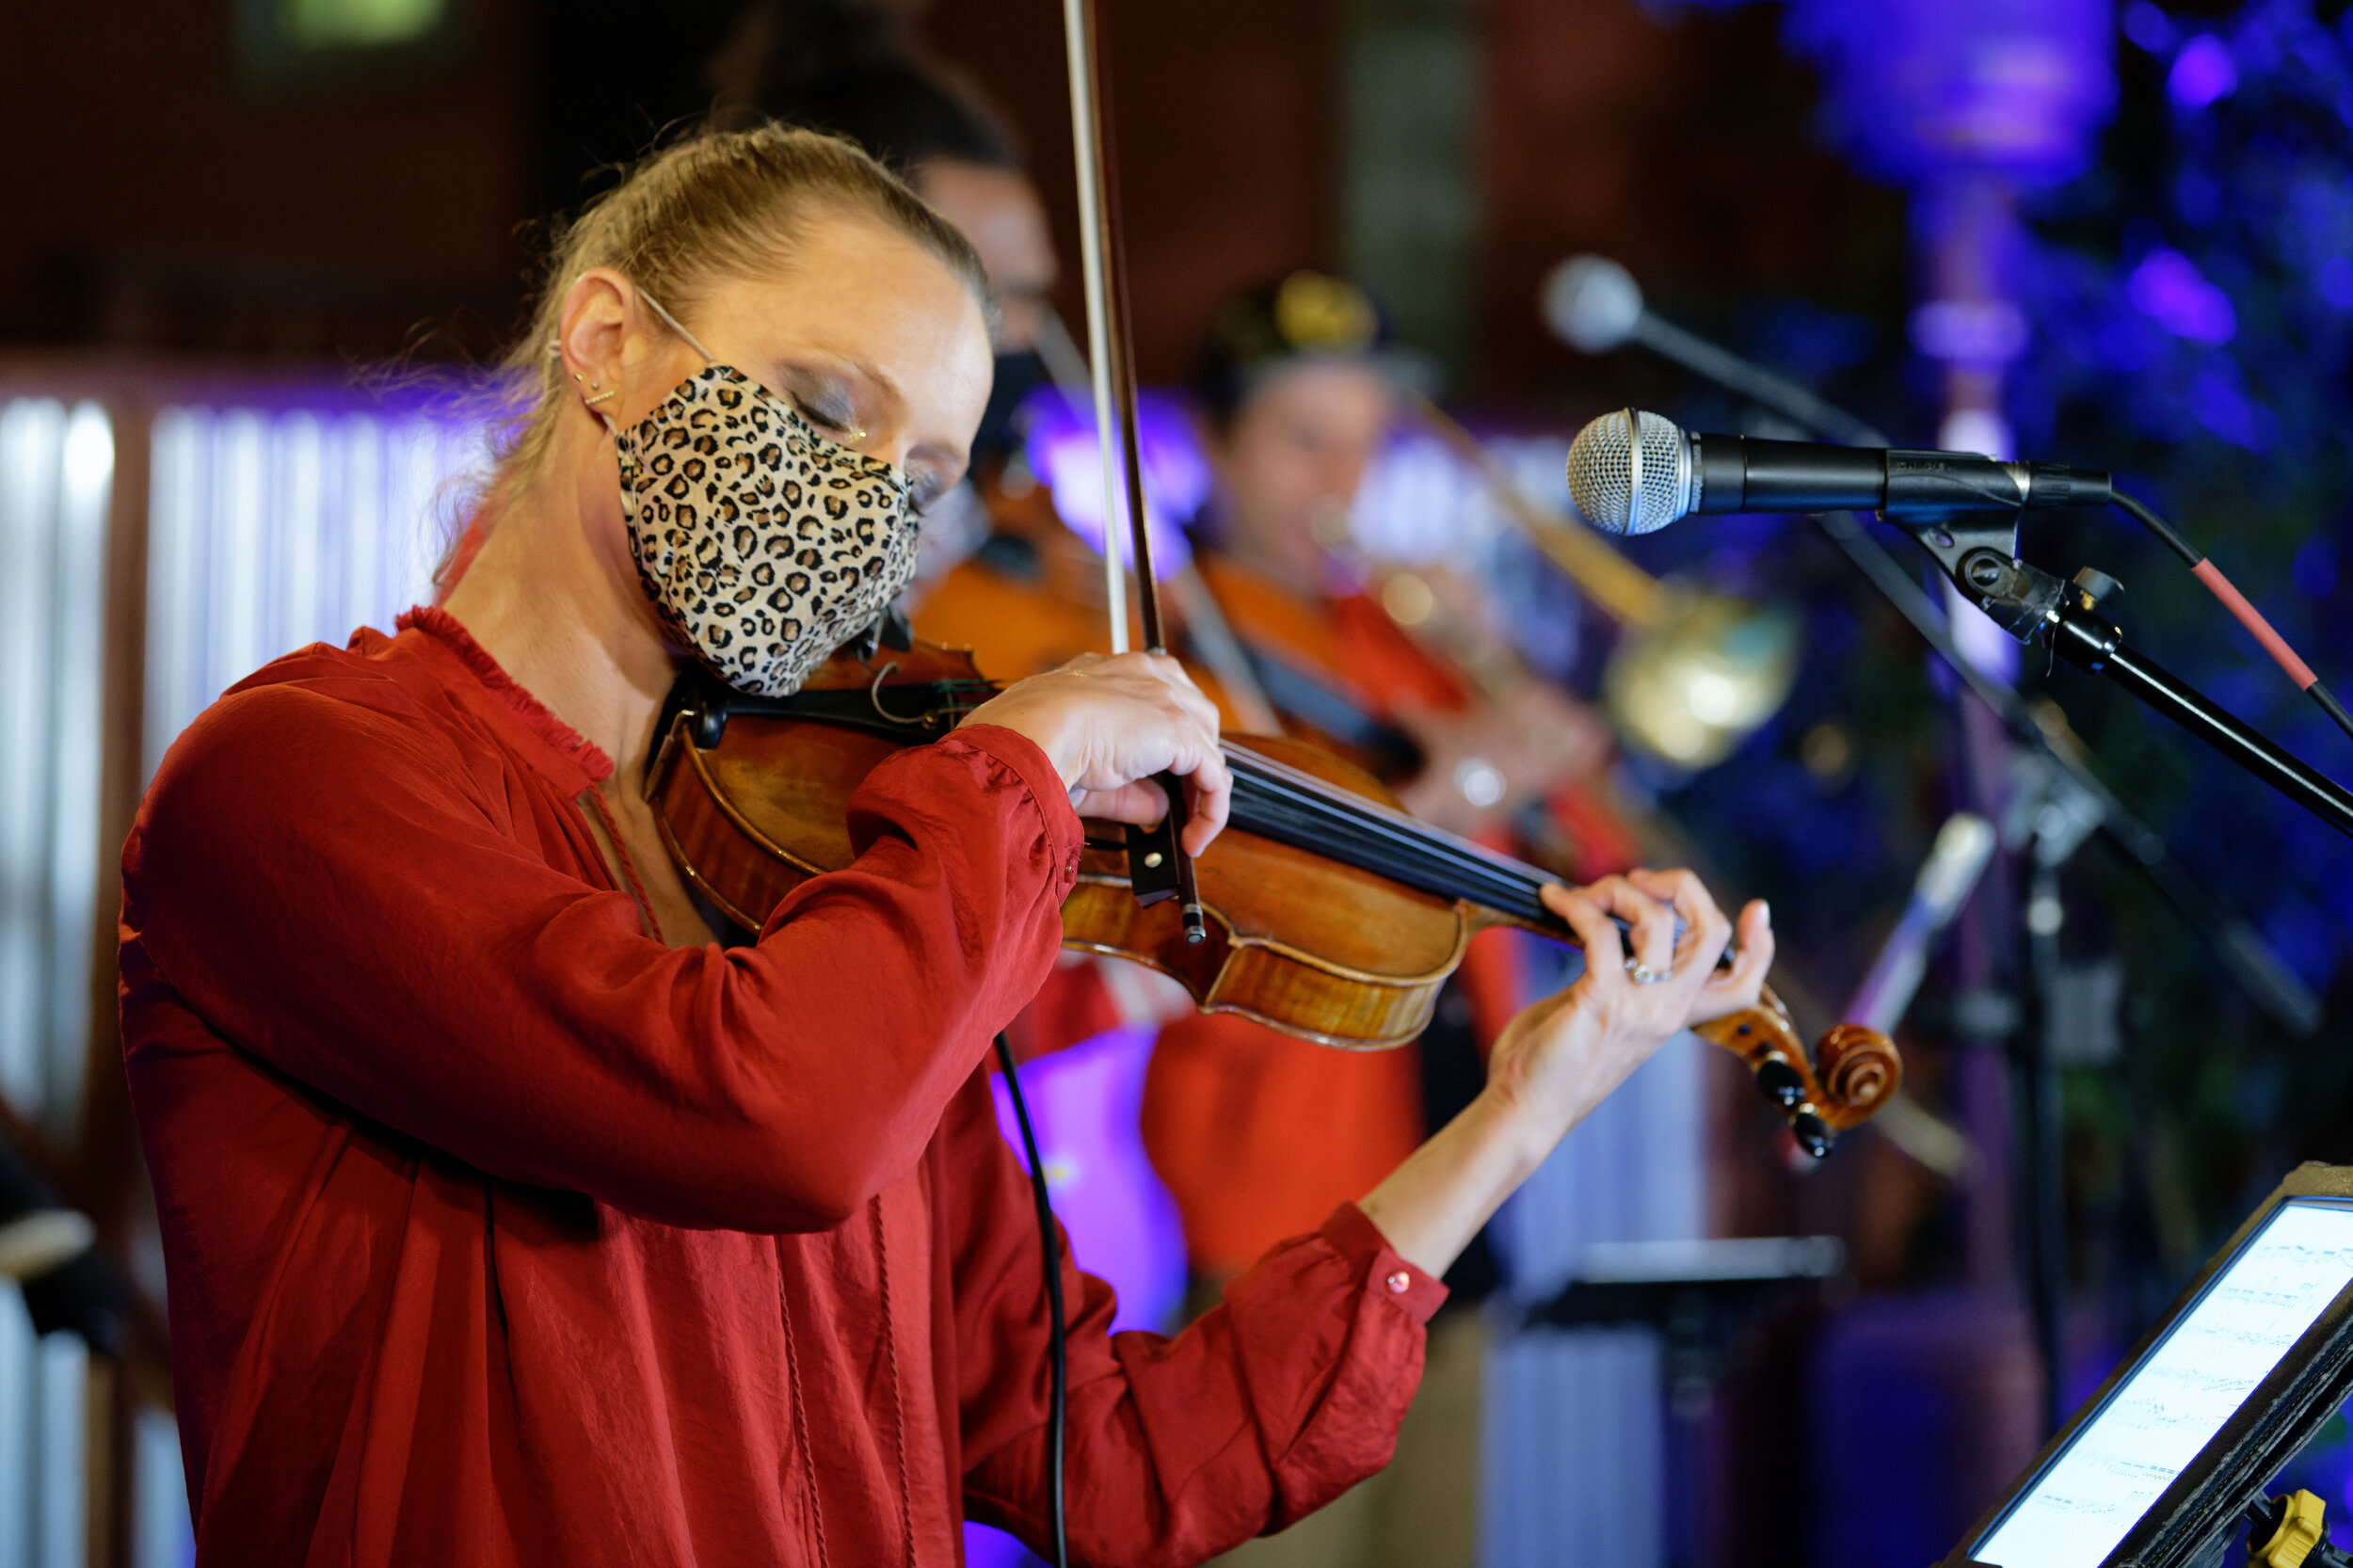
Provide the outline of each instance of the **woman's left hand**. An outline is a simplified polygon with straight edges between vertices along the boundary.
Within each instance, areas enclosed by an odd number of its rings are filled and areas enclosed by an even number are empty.
[[[1755,1006],[1775,949],[1768,908],[1760,901],[1745,906],[1738,924],[1739,952],[1728,968],[1716,968],[1735,930],[1696,877],[1687,871],[1636,872],[1577,889],[1546,888],[1545,903],[1573,928],[1585,949],[1585,973],[1567,989],[1525,1008],[1506,1028],[1492,1049],[1486,1090],[1361,1201],[1361,1207],[1399,1254],[1433,1276],[1444,1273],[1478,1230],[1569,1131],[1666,1041],[1687,1027]],[[1619,918],[1631,928],[1621,937]]]
[[[1585,973],[1564,991],[1529,1005],[1504,1029],[1491,1054],[1488,1088],[1524,1119],[1538,1160],[1667,1040],[1692,1025],[1755,1006],[1775,950],[1769,911],[1762,902],[1749,903],[1739,918],[1737,952],[1729,968],[1717,967],[1735,930],[1695,874],[1680,871],[1636,871],[1576,889],[1553,886],[1543,890],[1546,904],[1575,930],[1585,950]],[[1632,928],[1622,935],[1616,919]]]
[[[1529,1005],[1505,1027],[1487,1064],[1487,1089],[1359,1203],[1400,1256],[1433,1275],[1447,1272],[1482,1225],[1577,1124],[1678,1031],[1755,1005],[1772,958],[1772,920],[1762,904],[1741,910],[1741,952],[1724,971],[1715,966],[1732,936],[1732,924],[1690,872],[1629,872],[1583,888],[1545,888],[1544,900],[1586,945],[1586,971],[1569,989]],[[1617,920],[1632,928],[1622,940]]]

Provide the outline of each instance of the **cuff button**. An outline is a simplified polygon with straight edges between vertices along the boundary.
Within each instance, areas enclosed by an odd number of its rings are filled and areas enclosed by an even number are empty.
[[[1410,1274],[1401,1269],[1391,1273],[1386,1277],[1385,1284],[1390,1292],[1394,1294],[1404,1294],[1410,1288],[1412,1283]]]

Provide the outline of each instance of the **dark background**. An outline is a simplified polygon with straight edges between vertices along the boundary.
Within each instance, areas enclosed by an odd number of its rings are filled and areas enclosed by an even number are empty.
[[[532,220],[593,191],[598,166],[627,158],[711,101],[704,63],[734,22],[730,0],[470,0],[453,45],[439,57],[316,84],[264,84],[240,66],[230,3],[17,8],[0,61],[0,136],[17,152],[0,207],[0,341],[297,358],[488,355],[517,320],[534,250]],[[1607,249],[1690,312],[1762,290],[1901,309],[1901,203],[1860,180],[1806,135],[1812,79],[1778,51],[1769,8],[1658,22],[1627,0],[1492,0],[1479,9],[1477,334],[1467,390],[1488,395],[1560,392],[1577,367],[1538,327],[1532,302],[1544,269],[1578,248]],[[1107,7],[1105,26],[1143,375],[1179,380],[1219,301],[1299,264],[1337,263],[1334,184],[1340,146],[1337,6],[1316,0],[1190,0],[1184,5]],[[1059,8],[1051,0],[936,0],[918,24],[938,55],[963,67],[1016,128],[1053,211],[1064,256],[1077,255]],[[1062,308],[1076,318],[1075,270]]]

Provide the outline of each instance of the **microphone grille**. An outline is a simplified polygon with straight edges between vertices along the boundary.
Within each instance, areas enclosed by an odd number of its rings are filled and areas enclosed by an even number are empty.
[[[1626,344],[1636,333],[1645,310],[1641,290],[1630,273],[1621,264],[1597,255],[1577,255],[1560,264],[1545,280],[1542,295],[1542,312],[1555,334],[1571,346],[1589,355],[1606,354]]]
[[[1607,414],[1589,423],[1573,440],[1567,458],[1568,487],[1577,509],[1595,529],[1621,536],[1656,531],[1694,510],[1699,500],[1689,444],[1681,429],[1661,415],[1627,409]]]

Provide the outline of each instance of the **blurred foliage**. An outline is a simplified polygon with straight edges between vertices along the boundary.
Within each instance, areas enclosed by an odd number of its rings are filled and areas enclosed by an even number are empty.
[[[2093,171],[2033,199],[2016,280],[2035,340],[2013,380],[2020,451],[2117,471],[2120,482],[2169,517],[2252,597],[2326,680],[2353,680],[2353,584],[2339,566],[2353,509],[2353,27],[2312,0],[2258,0],[2221,16],[2136,1],[2122,9],[2121,112]],[[2121,1084],[2077,1083],[2069,1100],[2084,1164],[2119,1172],[2136,1163],[2190,1205],[2192,1254],[2227,1231],[2286,1165],[2300,1158],[2353,1159],[2353,1072],[2330,1025],[2312,1042],[2287,1040],[2217,977],[2179,921],[2109,875],[2089,888],[2111,914],[2135,983]],[[2049,682],[2130,805],[2158,825],[2192,872],[2250,913],[2289,965],[2345,1009],[2342,981],[2353,941],[2353,851],[2340,836],[2115,692],[2067,672]],[[2349,744],[2157,544],[2105,515],[2029,526],[2026,554],[2055,570],[2098,564],[2129,584],[2115,615],[2135,645],[2329,773],[2353,774]],[[2146,1171],[2159,1149],[2175,1170]]]
[[[2020,450],[2111,469],[2212,555],[2332,686],[2353,681],[2353,579],[2342,567],[2353,500],[2353,35],[2344,6],[2288,0],[2169,8],[2138,0],[2122,8],[2121,108],[2099,168],[2034,201],[2018,280],[2036,340],[2014,382]],[[2288,963],[2330,1000],[2329,1019],[2313,1041],[2287,1039],[2217,979],[2176,920],[2107,880],[2118,945],[2130,957],[2135,999],[2121,1064],[2069,1086],[2076,1214],[2095,1224],[2127,1209],[2149,1221],[2150,1269],[2121,1268],[2105,1248],[2079,1254],[2115,1303],[2114,1328],[2126,1337],[2162,1305],[2161,1281],[2216,1243],[2288,1165],[2301,1159],[2353,1160],[2353,1058],[2340,1047],[2353,938],[2353,845],[2120,696],[2062,679],[2052,683],[2127,801],[2161,826],[2189,869],[2248,910]],[[2036,536],[2027,554],[2049,567],[2100,564],[2131,585],[2116,615],[2135,644],[2328,773],[2353,776],[2353,748],[2155,543],[2088,518]],[[2311,1486],[2342,1511],[2352,1463],[2341,1416],[2309,1447],[2281,1484]]]
[[[2343,4],[2300,0],[2162,7],[2137,0],[2120,10],[2118,108],[2093,168],[2027,198],[2013,280],[2034,337],[2009,381],[2021,454],[2111,471],[2210,553],[2328,680],[2353,683],[2353,25]],[[2067,872],[2069,960],[2121,955],[2128,976],[2120,1060],[2068,1073],[2070,1205],[2081,1287],[2107,1302],[2113,1333],[2128,1340],[2288,1165],[2305,1158],[2353,1161],[2353,1054],[2338,1047],[2353,1000],[2353,845],[2116,689],[2027,648],[2022,685],[2058,703],[2096,755],[2100,773],[2204,886],[2251,918],[2283,959],[2330,1003],[2318,1037],[2295,1041],[2241,996],[2185,925],[2118,854],[2089,848]],[[1956,755],[1947,678],[1808,521],[1743,518],[1634,541],[1637,559],[1807,605],[1808,659],[1791,707],[1728,764],[1696,779],[1650,778],[1734,885],[1773,897],[1784,944],[1830,1003],[1860,974],[1951,797]],[[2353,778],[2353,747],[2171,556],[2118,513],[2032,517],[2022,552],[2062,576],[2097,565],[2128,585],[2112,610],[2133,645],[2326,772]],[[1685,318],[1869,415],[1903,442],[1931,440],[1941,371],[1906,345],[1900,322],[1849,301],[1766,300]],[[1668,407],[1687,425],[1789,435],[1726,398],[1694,389]],[[1841,768],[1818,765],[1827,726],[1848,741]],[[2001,965],[2010,961],[2008,933],[1987,932]]]

